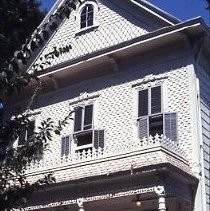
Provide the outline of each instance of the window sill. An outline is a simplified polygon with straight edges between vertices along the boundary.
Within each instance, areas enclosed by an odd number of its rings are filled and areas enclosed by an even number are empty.
[[[95,25],[91,26],[81,29],[77,32],[75,33],[75,37],[80,36],[91,31],[97,30],[96,29],[100,26],[98,25]]]
[[[77,146],[75,149],[75,151],[83,150],[88,149],[93,147],[93,146],[92,142],[91,144],[81,145],[83,146]]]

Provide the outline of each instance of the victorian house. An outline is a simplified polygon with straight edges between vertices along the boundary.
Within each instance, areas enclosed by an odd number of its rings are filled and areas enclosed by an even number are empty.
[[[48,172],[53,172],[57,183],[36,194],[26,210],[32,210],[107,211],[129,211],[133,210],[150,211],[210,211],[210,105],[209,28],[200,17],[183,22],[143,0],[83,0],[78,3],[76,9],[70,14],[70,18],[60,21],[57,30],[50,34],[48,41],[34,53],[33,58],[29,59],[31,65],[37,63],[55,47],[60,48],[71,45],[72,49],[45,65],[39,77],[45,84],[44,92],[40,97],[34,108],[34,130],[38,126],[40,121],[49,117],[56,122],[64,118],[70,110],[76,109],[72,115],[72,119],[59,136],[55,136],[49,146],[50,150],[45,152],[42,159],[29,168],[27,175],[32,180]],[[41,25],[51,21],[50,17],[69,1],[64,0],[58,0]]]

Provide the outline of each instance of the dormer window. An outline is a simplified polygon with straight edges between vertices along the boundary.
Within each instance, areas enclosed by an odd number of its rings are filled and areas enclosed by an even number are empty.
[[[88,27],[93,26],[94,16],[94,10],[93,6],[94,5],[88,4],[84,6],[81,11],[80,24],[80,28],[82,29]]]

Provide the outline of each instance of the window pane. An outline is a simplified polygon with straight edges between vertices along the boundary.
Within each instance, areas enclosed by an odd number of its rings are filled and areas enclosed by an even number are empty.
[[[87,5],[87,8],[88,12],[93,12],[93,6],[91,5]]]
[[[141,90],[143,91],[139,91],[139,104],[138,113],[138,117],[143,116],[149,115],[148,114],[148,90]]]
[[[77,146],[81,146],[89,144],[93,143],[92,142],[92,134],[93,136],[92,131],[89,131],[91,132],[81,134],[77,134],[76,136],[77,142]]]
[[[92,5],[89,4],[85,6],[82,10],[80,18],[80,27],[83,28],[90,26],[94,25],[93,24],[93,17],[94,13],[93,9],[94,9]]]
[[[161,111],[161,86],[156,86],[158,87],[151,88],[151,114],[158,113],[162,112]]]
[[[150,116],[149,119],[149,135],[153,136],[157,135],[155,134],[162,135],[163,133],[163,116],[162,114],[160,115]]]
[[[89,106],[85,106],[85,110],[84,113],[85,111],[84,118],[84,130],[89,129],[93,128],[92,127],[92,123],[93,109],[93,105],[87,105]]]
[[[87,6],[86,6],[82,9],[81,16],[86,16],[86,14]]]
[[[85,22],[86,20],[86,14],[82,15],[81,16],[81,22]]]
[[[86,22],[81,22],[80,27],[81,29],[86,27]]]
[[[75,112],[75,118],[74,127],[74,131],[80,131],[81,129],[82,114],[82,109],[84,108],[79,107],[81,108],[78,108]]]
[[[89,20],[88,21],[87,26],[92,26],[93,24],[93,19]]]

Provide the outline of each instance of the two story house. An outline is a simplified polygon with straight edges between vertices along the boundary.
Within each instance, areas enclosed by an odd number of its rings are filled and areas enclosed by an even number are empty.
[[[76,110],[72,115],[73,120],[65,127],[60,136],[55,136],[49,146],[49,150],[44,153],[43,158],[29,168],[27,174],[31,181],[46,173],[53,172],[56,179],[56,183],[35,194],[25,210],[29,210],[110,211],[129,211],[133,210],[152,211],[210,211],[210,205],[210,70],[209,61],[210,45],[209,28],[200,17],[183,22],[143,0],[82,0],[71,14],[69,19],[65,19],[60,22],[56,31],[52,33],[44,46],[36,50],[29,62],[31,66],[42,60],[46,54],[52,51],[54,47],[61,48],[71,44],[72,49],[59,57],[52,60],[51,64],[46,64],[39,76],[45,87],[43,92],[34,106],[33,117],[35,131],[40,121],[49,117],[56,121],[63,120],[70,110]],[[68,0],[58,0],[41,25],[51,21],[49,17],[61,8]]]

